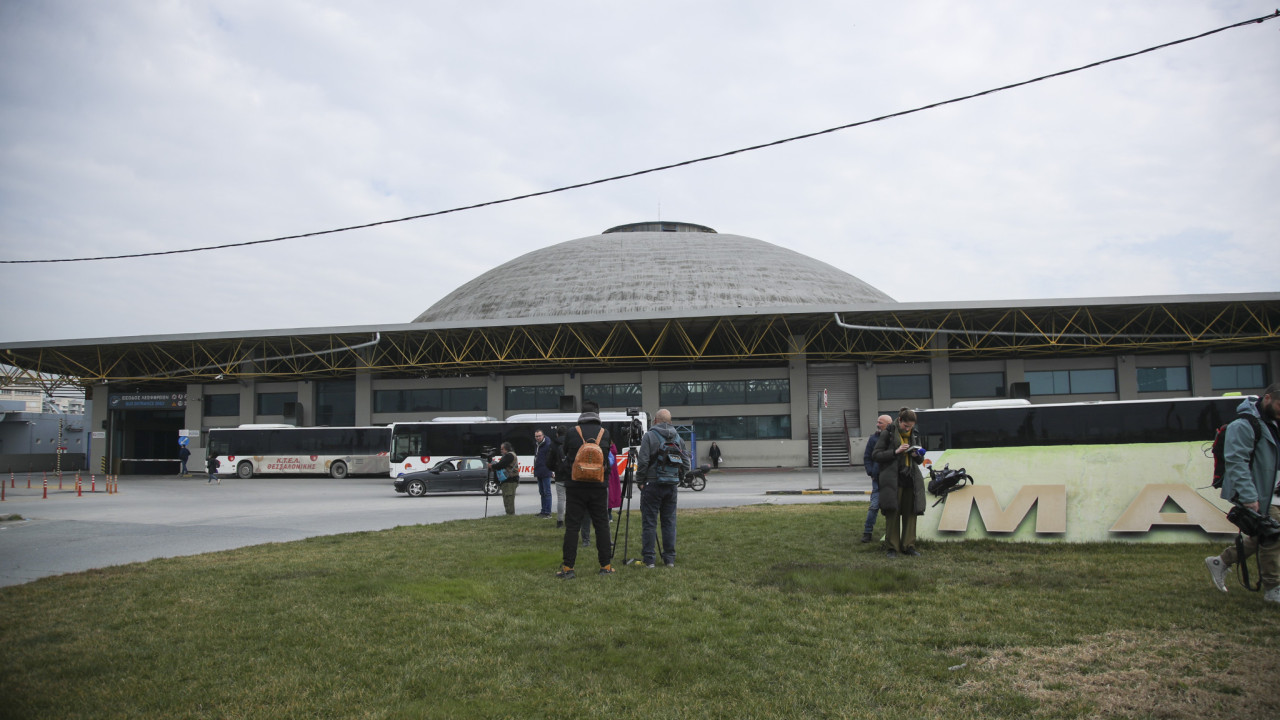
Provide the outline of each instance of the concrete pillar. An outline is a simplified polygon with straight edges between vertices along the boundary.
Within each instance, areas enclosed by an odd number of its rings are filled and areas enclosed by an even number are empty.
[[[239,380],[240,388],[239,393],[240,397],[239,406],[239,424],[251,424],[256,422],[256,380]]]
[[[789,376],[792,440],[807,440],[808,436],[807,420],[808,404],[806,396],[808,391],[807,372],[807,355],[800,349],[804,347],[804,336],[791,336],[790,343]]]
[[[1189,354],[1189,367],[1191,394],[1194,398],[1212,396],[1211,367],[1209,352],[1198,352],[1194,351]]]
[[[1117,400],[1127,400],[1138,399],[1138,385],[1136,371],[1136,363],[1133,355],[1127,354],[1121,354],[1115,357],[1115,364],[1117,387]]]
[[[372,424],[372,376],[368,370],[357,370],[355,377],[354,426],[367,426]],[[299,390],[304,386],[299,382]],[[306,408],[304,404],[304,419]]]
[[[642,405],[642,410],[648,412],[651,420],[653,415],[660,407],[660,383],[659,370],[642,370],[641,375]]]
[[[505,403],[505,382],[503,376],[490,373],[486,380],[488,416],[504,420],[506,416]]]

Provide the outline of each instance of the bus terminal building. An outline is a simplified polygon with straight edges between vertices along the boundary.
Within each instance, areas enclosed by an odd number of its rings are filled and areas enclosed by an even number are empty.
[[[80,386],[87,394],[88,467],[123,473],[173,473],[179,437],[187,437],[198,469],[210,428],[266,423],[323,426],[379,425],[447,416],[505,417],[536,412],[574,412],[589,398],[606,410],[670,408],[677,423],[696,432],[698,463],[715,440],[731,468],[816,465],[820,437],[825,465],[860,464],[862,447],[878,416],[902,407],[941,408],[958,401],[1022,396],[1036,403],[1256,394],[1280,376],[1280,293],[901,304],[866,282],[817,260],[763,241],[687,223],[653,222],[622,226],[527,253],[470,280],[406,324],[0,343],[0,382]]]

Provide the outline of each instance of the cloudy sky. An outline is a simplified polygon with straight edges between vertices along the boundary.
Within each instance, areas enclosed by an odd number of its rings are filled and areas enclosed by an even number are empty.
[[[464,2],[391,0],[154,1],[3,0],[0,4],[0,260],[60,259],[176,250],[257,240],[416,215],[632,172],[881,116],[1114,57],[1274,12],[1275,0],[1129,2],[1105,0],[837,1]],[[0,342],[407,322],[458,285],[516,255],[626,223],[657,219],[694,222],[794,249],[854,274],[903,302],[1280,291],[1280,19],[996,95],[695,166],[488,208],[345,233],[248,247],[137,259],[0,265]]]

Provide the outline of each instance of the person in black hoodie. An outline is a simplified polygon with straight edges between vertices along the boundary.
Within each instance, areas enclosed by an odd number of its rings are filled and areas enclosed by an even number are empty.
[[[596,532],[596,544],[601,575],[610,575],[615,572],[611,564],[612,552],[609,530],[607,472],[600,482],[585,482],[572,479],[572,466],[579,450],[586,442],[597,442],[607,460],[607,450],[612,442],[609,432],[602,427],[598,412],[598,404],[590,400],[583,400],[583,411],[579,416],[577,425],[568,429],[563,445],[563,457],[557,479],[564,478],[566,505],[562,565],[556,576],[562,579],[573,579],[576,575],[574,569],[578,547],[578,537],[584,517],[588,517]]]

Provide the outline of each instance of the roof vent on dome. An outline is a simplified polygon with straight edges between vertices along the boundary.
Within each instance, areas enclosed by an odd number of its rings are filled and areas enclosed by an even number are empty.
[[[603,234],[627,232],[682,232],[717,233],[713,228],[692,223],[661,221],[652,221],[627,224],[618,226],[605,230]]]

